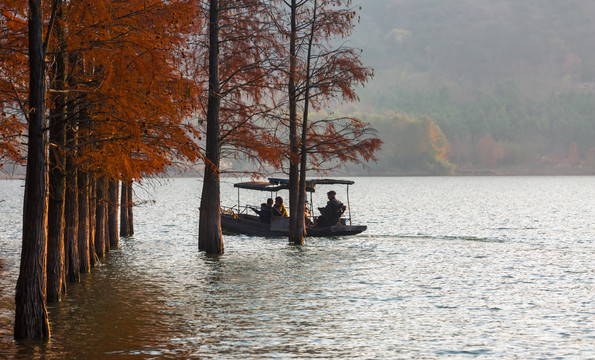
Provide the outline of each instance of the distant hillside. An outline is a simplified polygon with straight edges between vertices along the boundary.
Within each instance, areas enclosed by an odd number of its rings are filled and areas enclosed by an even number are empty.
[[[364,59],[377,70],[376,86],[387,86],[398,80],[417,90],[429,90],[446,86],[456,99],[471,100],[478,91],[492,93],[499,85],[513,82],[526,96],[546,96],[553,92],[581,89],[595,83],[595,25],[595,2],[588,0],[563,1],[555,0],[417,0],[361,1],[361,22],[353,37],[354,44],[364,49]]]
[[[361,6],[361,22],[351,38],[352,44],[363,49],[364,61],[375,69],[375,79],[360,92],[362,102],[355,107],[365,113],[382,114],[387,111],[406,114],[418,120],[427,114],[444,133],[449,142],[449,159],[459,170],[508,169],[523,172],[520,168],[543,172],[592,172],[595,165],[595,44],[595,2],[588,0],[559,1],[555,0],[392,0],[388,1],[358,0],[355,4]],[[386,141],[395,136],[382,130]],[[419,164],[419,173],[425,173],[424,164]],[[395,163],[394,173],[403,170]],[[480,142],[489,137],[492,141]]]

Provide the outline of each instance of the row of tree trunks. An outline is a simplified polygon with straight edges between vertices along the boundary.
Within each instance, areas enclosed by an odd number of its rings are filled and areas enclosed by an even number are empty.
[[[85,97],[67,96],[65,90],[67,84],[73,87],[75,75],[82,70],[76,53],[66,57],[66,51],[59,51],[54,54],[49,74],[51,88],[57,90],[51,94],[52,105],[49,118],[49,190],[47,262],[46,301],[53,302],[62,300],[66,292],[66,282],[80,282],[80,273],[89,273],[91,268],[108,254],[110,249],[118,247],[118,180],[112,180],[108,182],[103,178],[78,168],[77,160],[78,152],[89,151],[89,144],[79,144],[77,138],[83,138],[90,133],[91,122],[84,106]],[[65,48],[63,23],[59,22],[53,28],[53,34],[58,41],[59,50]],[[62,0],[56,1],[56,18],[62,19]],[[129,214],[133,211],[131,206],[125,212]],[[126,225],[131,228],[131,219]],[[127,218],[132,219],[131,214]]]
[[[55,202],[63,204],[63,211],[59,213],[50,213],[49,217],[55,224],[62,224],[63,231],[61,235],[53,234],[56,240],[48,245],[47,272],[47,302],[60,301],[64,296],[66,289],[66,282],[79,282],[81,273],[89,273],[91,268],[108,254],[111,248],[117,248],[119,242],[118,225],[118,181],[112,181],[108,182],[102,178],[96,179],[87,172],[77,172],[71,159],[67,161],[66,192]],[[126,209],[127,214],[131,211],[131,207]]]

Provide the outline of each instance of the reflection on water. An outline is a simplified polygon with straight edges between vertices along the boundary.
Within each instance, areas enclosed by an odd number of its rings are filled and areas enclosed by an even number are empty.
[[[0,344],[0,355],[9,358],[203,358],[228,359],[247,358],[525,358],[595,358],[595,317],[594,220],[595,178],[359,178],[350,192],[354,222],[368,224],[370,230],[358,236],[340,239],[311,239],[302,247],[291,246],[283,239],[265,239],[226,235],[226,255],[213,258],[198,252],[196,237],[199,182],[194,179],[178,179],[148,192],[136,190],[142,198],[153,200],[135,209],[136,236],[122,240],[120,249],[113,251],[105,263],[69,289],[66,301],[48,306],[53,336],[48,345],[17,344],[11,340],[14,290],[18,264],[19,224],[18,185],[2,183],[0,230]],[[226,183],[223,201],[234,202],[238,193]],[[246,202],[260,204],[259,195],[246,194]],[[320,191],[314,205],[323,203],[324,191]]]

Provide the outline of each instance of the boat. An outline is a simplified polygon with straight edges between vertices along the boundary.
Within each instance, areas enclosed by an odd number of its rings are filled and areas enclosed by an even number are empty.
[[[240,200],[240,189],[269,192],[272,199],[278,191],[289,189],[289,180],[280,178],[269,178],[268,181],[255,181],[235,183],[234,187],[238,189],[238,203],[232,207],[222,207],[221,216],[221,225],[224,233],[231,233],[267,237],[287,237],[289,233],[289,218],[272,216],[270,223],[262,222],[258,216],[253,214],[251,210],[258,207],[249,204],[241,205]],[[311,237],[324,237],[347,236],[359,234],[367,229],[367,225],[353,225],[351,221],[351,213],[349,205],[349,186],[354,184],[352,180],[330,179],[314,179],[306,181],[306,190],[310,197],[309,206],[310,213],[312,213],[312,195],[315,191],[317,185],[347,185],[347,217],[342,217],[336,224],[328,226],[315,226],[306,228],[306,236]],[[315,224],[317,216],[310,219]]]

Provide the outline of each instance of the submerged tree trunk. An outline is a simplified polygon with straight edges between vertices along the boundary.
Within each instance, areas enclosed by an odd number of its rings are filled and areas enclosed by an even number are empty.
[[[109,182],[108,192],[109,196],[108,209],[108,230],[110,248],[117,248],[119,243],[118,224],[118,203],[119,193],[118,180],[113,180]]]
[[[65,224],[64,220],[65,178],[63,170],[63,156],[59,154],[62,150],[57,150],[55,141],[59,141],[56,128],[51,128],[50,133],[50,140],[51,144],[49,154],[49,193],[48,216],[48,238],[47,261],[47,301],[52,302],[61,301],[64,295],[66,288],[65,253],[64,236]]]
[[[128,236],[130,236],[134,235],[134,223],[133,204],[134,206],[133,197],[133,185],[132,180],[128,185],[128,195],[127,212],[128,214],[127,219],[128,217],[127,228]]]
[[[70,94],[67,98],[66,139],[66,144],[65,148],[66,156],[66,185],[65,208],[65,234],[64,238],[66,261],[66,277],[68,282],[76,282],[80,281],[81,266],[81,255],[78,247],[85,245],[80,244],[80,236],[88,242],[87,225],[88,218],[81,219],[81,216],[88,217],[88,212],[80,211],[79,204],[79,199],[84,200],[84,206],[88,205],[87,199],[81,199],[82,195],[79,185],[79,171],[76,162],[79,149],[78,148],[77,131],[82,130],[81,132],[89,133],[84,128],[82,115],[79,111],[77,97]],[[76,87],[75,74],[80,75],[77,69],[78,62],[76,53],[71,53],[67,59],[68,63],[69,74],[66,78],[69,88]],[[81,231],[79,221],[81,221],[85,223]],[[62,14],[60,9],[59,15],[61,19]],[[64,37],[61,31],[60,38]]]
[[[67,105],[66,134],[66,141],[65,145],[66,157],[66,185],[65,208],[65,230],[64,239],[66,259],[66,277],[69,282],[78,282],[80,279],[80,274],[79,235],[79,205],[78,182],[78,170],[76,164],[77,146],[76,133],[78,125],[78,119],[75,115],[77,109],[75,103],[71,98]],[[70,66],[76,62],[71,55],[70,62]],[[72,76],[69,79],[69,85],[74,86]]]
[[[89,248],[90,244],[90,236],[89,225],[90,221],[89,204],[89,177],[87,172],[79,172],[77,180],[78,208],[78,241],[79,267],[80,273],[89,273],[91,265]]]
[[[50,112],[49,141],[49,193],[48,216],[47,280],[47,302],[61,301],[66,291],[66,271],[64,238],[65,224],[64,216],[66,180],[65,171],[66,161],[65,157],[66,137],[66,98],[61,92],[52,96],[53,105]],[[65,56],[63,52],[59,51],[54,57],[54,61],[51,68],[51,88],[59,90],[65,90],[66,72]],[[62,40],[61,26],[56,26],[55,30],[57,39]]]
[[[19,276],[16,284],[14,339],[33,338],[39,339],[51,337],[46,305],[47,209],[47,163],[46,146],[43,132],[44,126],[45,104],[45,76],[44,65],[45,57],[42,36],[42,9],[40,0],[29,0],[29,17],[28,21],[29,35],[29,66],[30,66],[28,147],[27,164],[24,198],[21,262]]]
[[[94,241],[95,249],[95,253],[98,259],[103,259],[106,254],[106,228],[107,230],[106,221],[107,223],[105,205],[106,182],[104,178],[98,178],[96,184],[95,195],[96,201],[95,214],[95,237]]]
[[[66,258],[66,277],[69,282],[78,282],[80,279],[80,260],[78,246],[78,235],[79,223],[77,183],[77,172],[71,156],[67,160],[67,182],[66,180],[67,189],[65,199],[65,231],[64,238]]]
[[[127,191],[128,187],[126,181],[122,181],[121,185],[120,204],[120,237],[128,237],[129,235],[127,230],[128,216],[128,211],[127,207],[128,201],[128,193]]]
[[[104,252],[105,250],[104,256],[108,256],[111,249],[110,245],[109,232],[109,216],[108,218],[109,212],[108,210],[109,206],[109,182],[103,177],[103,192],[102,190],[103,196],[102,200],[103,218],[103,227],[104,225],[103,234],[103,240]]]
[[[127,181],[122,181],[121,185],[120,214],[120,237],[127,237],[131,235],[128,232],[128,202],[129,200],[128,185]]]
[[[222,238],[220,211],[220,167],[219,127],[220,91],[218,67],[219,59],[219,9],[218,0],[210,0],[209,13],[210,17],[209,32],[209,93],[207,109],[206,159],[203,185],[200,208],[199,225],[199,250],[211,254],[223,254],[224,250]]]
[[[199,250],[204,251],[209,254],[224,254],[224,249],[221,230],[220,215],[220,181],[218,169],[214,169],[208,166],[205,169],[204,182],[202,192],[200,212],[199,233]]]
[[[122,181],[121,189],[120,212],[120,237],[128,237],[133,235],[133,221],[132,217],[133,215],[132,211],[133,207],[132,196],[132,181]]]
[[[89,206],[89,255],[91,268],[95,266],[98,260],[95,249],[96,220],[97,208],[98,201],[96,193],[97,183],[97,179],[93,174],[88,173],[89,182],[88,186]]]
[[[299,245],[304,243],[304,238],[306,233],[305,222],[306,183],[307,167],[307,137],[309,112],[310,94],[311,66],[312,54],[312,49],[314,38],[317,13],[317,1],[314,0],[311,28],[308,43],[306,62],[306,78],[304,100],[304,106],[302,118],[301,139],[299,180],[298,191],[298,199],[296,223],[296,227],[294,237],[294,243]]]
[[[298,230],[300,213],[299,212],[299,199],[298,195],[299,191],[299,146],[297,132],[297,110],[296,73],[297,64],[296,41],[297,32],[296,17],[297,7],[296,0],[291,0],[291,5],[290,53],[290,65],[288,91],[289,99],[289,132],[290,148],[289,189],[290,225],[289,228],[289,241],[296,244],[303,244],[303,231]],[[303,211],[301,216],[303,219]]]

